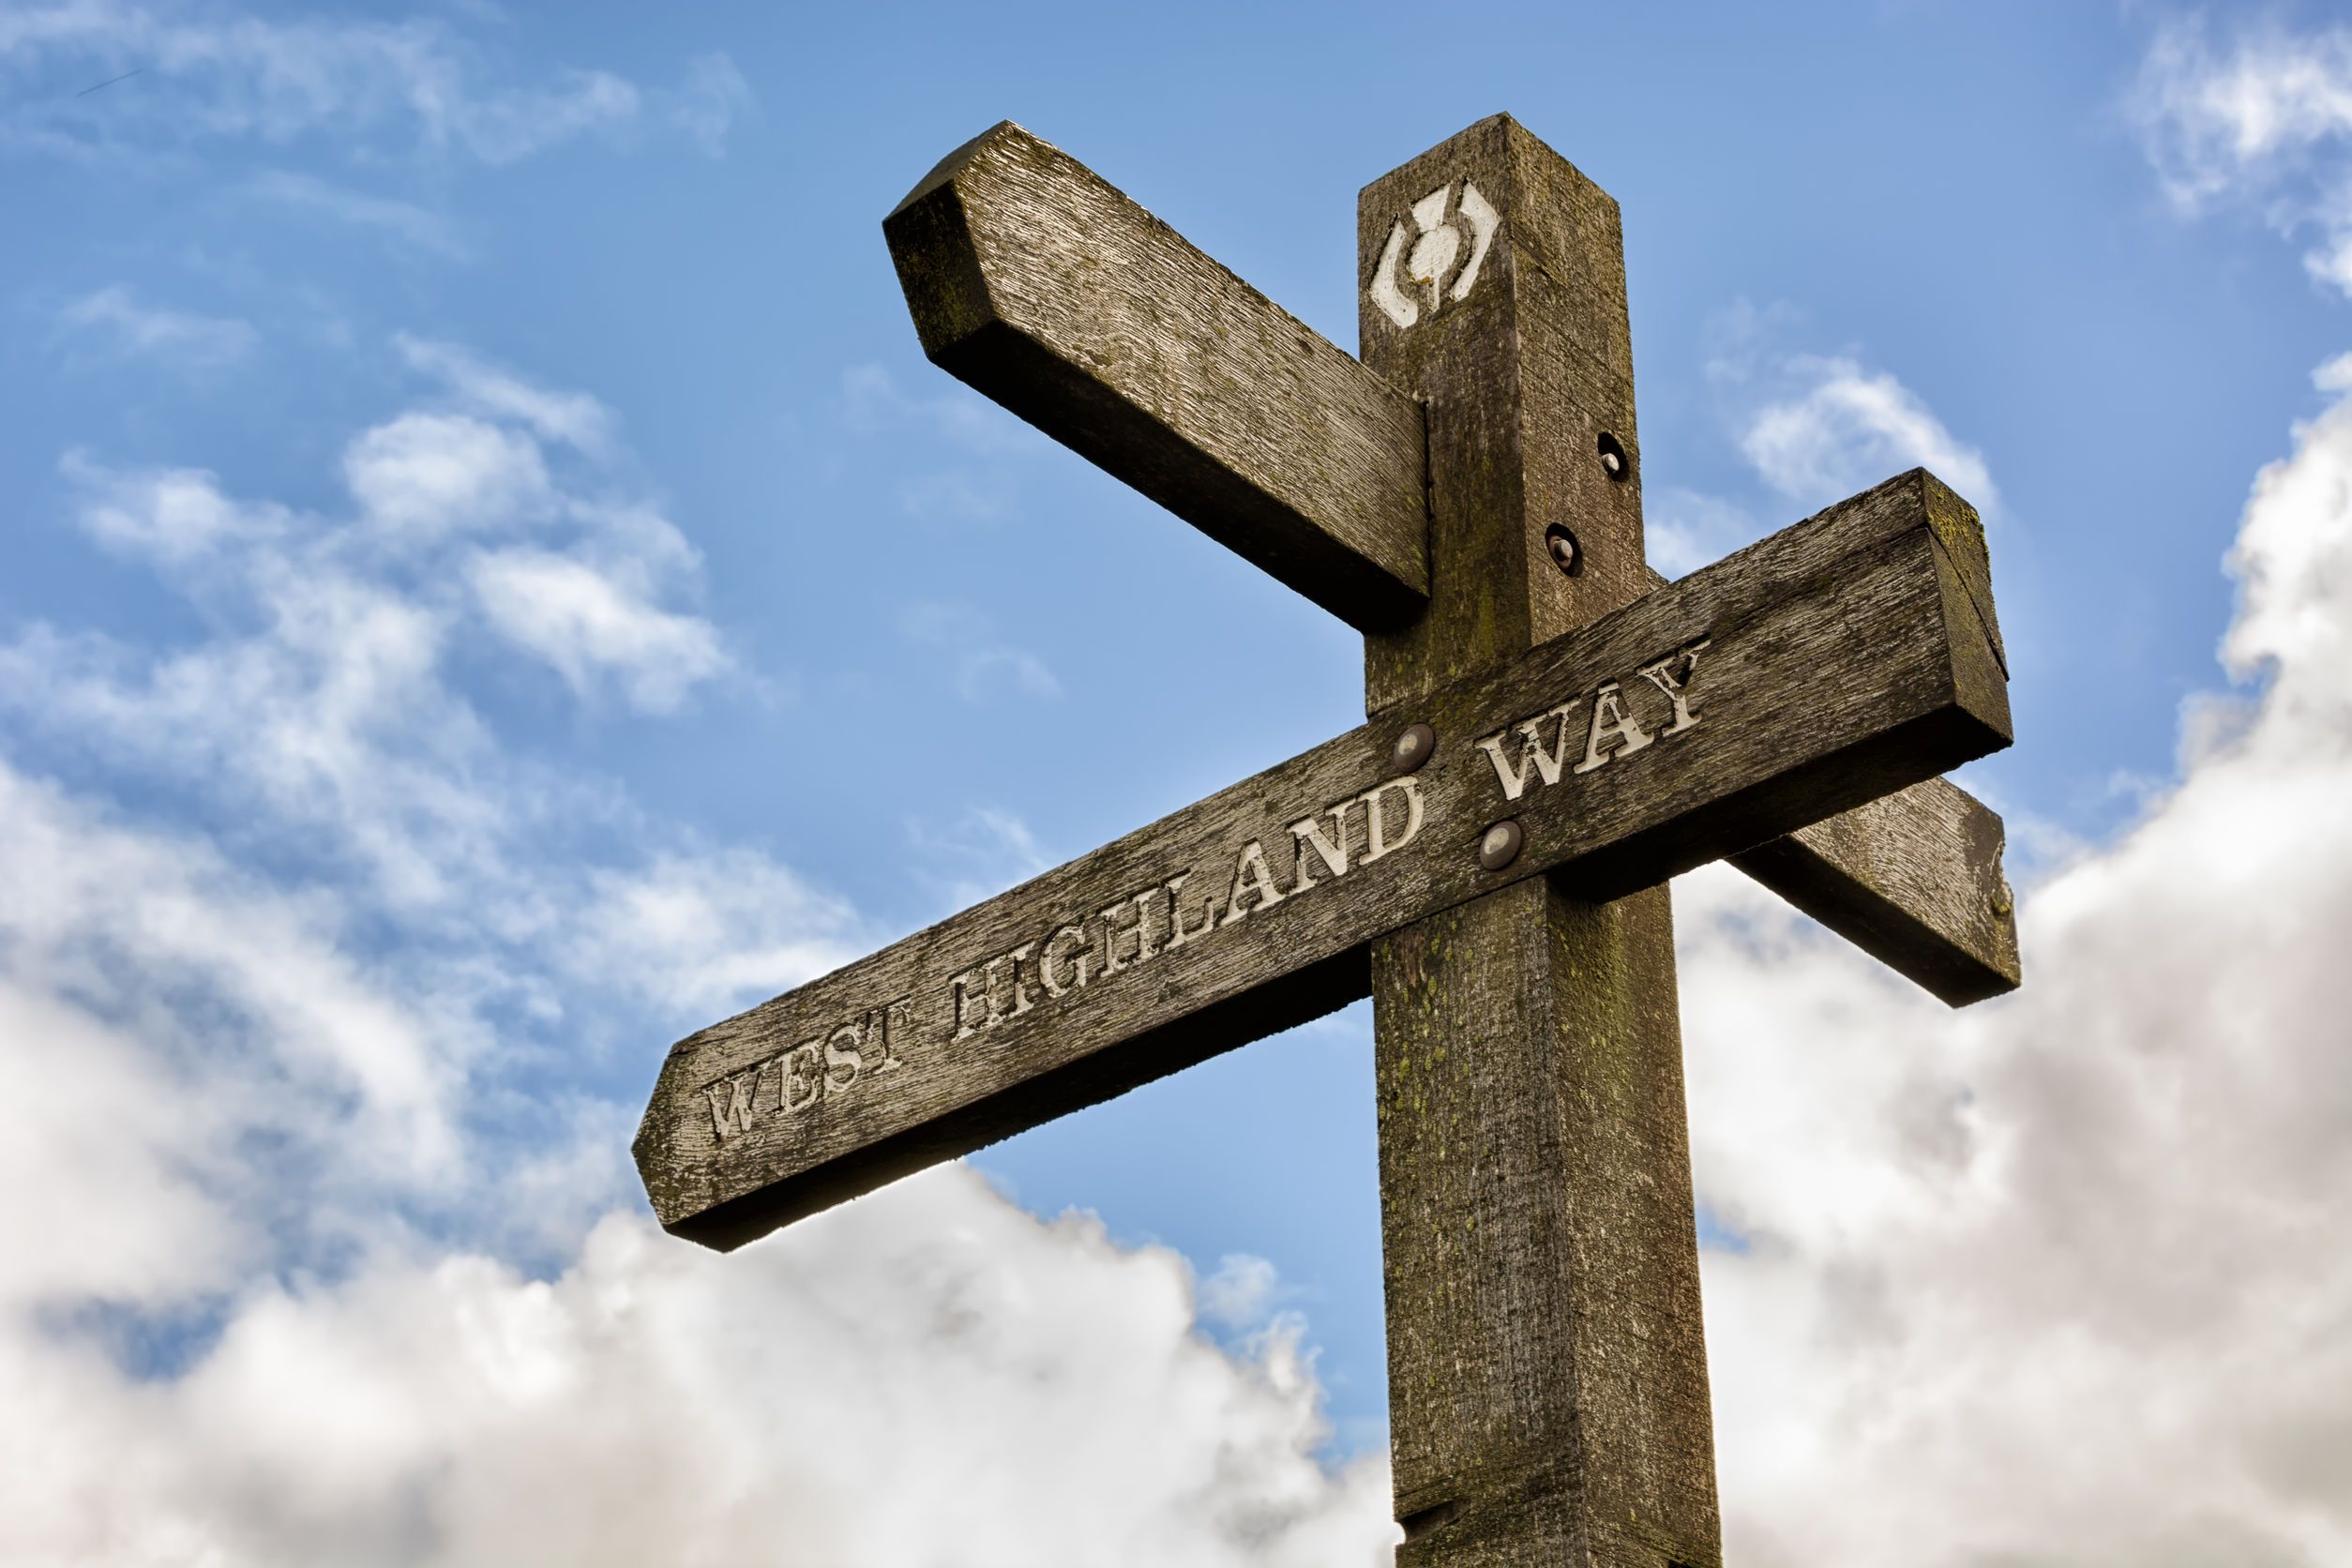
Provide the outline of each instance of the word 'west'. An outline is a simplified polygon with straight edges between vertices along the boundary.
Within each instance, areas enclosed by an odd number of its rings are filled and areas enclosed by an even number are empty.
[[[1188,909],[1184,888],[1195,873],[1191,869],[1123,897],[1091,917],[1062,925],[1042,939],[1024,943],[951,979],[954,1039],[960,1041],[1030,1012],[1039,993],[1055,1000],[1097,985],[1317,887],[1402,849],[1421,832],[1425,812],[1419,779],[1406,774],[1289,823],[1289,885],[1286,890],[1261,839],[1252,837],[1239,850],[1229,881],[1199,892]],[[1360,853],[1355,822],[1363,822]]]
[[[838,1098],[864,1080],[903,1066],[895,1049],[907,1029],[912,998],[900,998],[782,1051],[757,1061],[703,1087],[718,1141],[746,1134],[763,1116],[795,1117],[827,1097]],[[774,1093],[761,1093],[773,1068]]]

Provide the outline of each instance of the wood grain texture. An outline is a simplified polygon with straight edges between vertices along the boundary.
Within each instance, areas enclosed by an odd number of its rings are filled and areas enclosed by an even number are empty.
[[[1414,401],[1274,305],[1069,156],[1007,122],[957,151],[920,184],[884,226],[927,353],[957,375],[1359,628],[1397,627],[1424,606],[1429,582],[1421,413]],[[1733,861],[1817,919],[1955,1006],[2016,987],[2014,923],[1991,904],[2006,884],[1969,856],[1999,839],[1998,818],[1951,843],[1927,833],[1952,815],[1942,794],[1924,809],[1881,804],[1834,831]],[[1422,624],[1420,637],[1461,648],[1467,601]],[[1602,562],[1592,586],[1622,594],[1624,560]],[[1630,487],[1583,497],[1637,505],[1638,466]],[[1626,378],[1621,331],[1599,351]],[[1897,872],[1895,855],[1919,852],[1909,875]],[[1971,582],[1990,612],[1989,583]]]
[[[1940,777],[1928,780],[1728,858],[1731,865],[1955,1008],[2014,990],[2022,981],[2013,893],[2003,872],[2004,828],[2000,817]]]
[[[2015,990],[2023,981],[2013,891],[2004,875],[2005,827],[1999,816],[1950,781],[1933,778],[1729,858],[1727,863],[1952,1007],[1961,1007]],[[2005,672],[1987,572],[1969,579],[1983,596],[1984,625]],[[1980,550],[1970,557],[1980,570],[1986,560]],[[1652,571],[1653,588],[1671,580]]]
[[[1510,662],[1446,687],[845,969],[687,1038],[670,1054],[637,1142],[638,1162],[660,1220],[678,1233],[726,1247],[927,1163],[954,1155],[1364,995],[1371,939],[1548,868],[1580,897],[1611,897],[1792,830],[2007,744],[2008,710],[1958,682],[1973,656],[1952,636],[1981,638],[1926,503],[1933,479],[1916,472],[1863,494]],[[1488,873],[1474,859],[1480,832],[1506,816],[1522,824],[1527,844],[1515,864]],[[1415,718],[1436,728],[1437,752],[1403,784],[1388,760],[1397,731]],[[1647,744],[1600,722],[1606,686]],[[1378,792],[1387,849],[1378,854],[1367,792]],[[1669,687],[1680,686],[1691,721],[1680,725]],[[1295,824],[1320,824],[1325,851]]]
[[[1414,404],[1061,150],[1006,121],[951,155],[884,220],[884,232],[925,350],[934,361],[1353,626],[1402,626],[1425,603],[1427,579],[1419,411]]]
[[[1373,970],[1393,1473],[1401,1568],[1608,1564],[1717,1568],[1720,1546],[1681,1071],[1670,901],[1663,886],[1604,903],[1612,888],[1546,877],[1451,910],[1373,943]],[[1367,710],[1410,712],[1433,686],[1575,626],[1613,624],[1648,591],[1620,219],[1613,200],[1505,115],[1472,128],[1364,188],[1358,204],[1364,359],[1425,400],[1428,436],[1432,590],[1430,611],[1400,635],[1366,637]],[[1429,211],[1470,210],[1473,188],[1501,223],[1470,288],[1435,277],[1406,324],[1380,303],[1384,274]],[[1556,567],[1545,536],[1555,523],[1574,530],[1578,573]],[[1598,459],[1604,439],[1626,459],[1613,472]]]

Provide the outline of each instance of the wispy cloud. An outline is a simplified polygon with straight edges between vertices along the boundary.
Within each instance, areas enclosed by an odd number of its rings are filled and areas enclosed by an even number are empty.
[[[490,165],[511,164],[583,137],[620,138],[658,122],[715,154],[751,100],[748,86],[723,54],[694,60],[679,86],[652,88],[609,69],[561,68],[527,83],[503,81],[479,44],[439,19],[278,18],[103,0],[72,0],[67,4],[21,6],[0,16],[0,69],[19,83],[0,131],[22,147],[88,154],[117,147],[165,148],[189,139],[251,141],[277,147],[314,135],[333,136],[348,149],[461,157]],[[136,70],[137,75],[86,100],[77,91],[98,77]]]
[[[889,437],[901,450],[900,465],[924,464],[897,480],[897,498],[902,510],[912,516],[936,520],[992,521],[1010,513],[1018,492],[1017,463],[1046,439],[1013,415],[958,386],[927,398],[908,393],[882,366],[865,363],[849,368],[842,375],[840,410],[844,426],[855,437]],[[935,460],[923,455],[945,446],[963,459],[945,467],[929,466]]]
[[[339,222],[376,234],[388,234],[414,247],[459,261],[469,254],[452,221],[445,215],[403,200],[356,190],[309,175],[283,170],[272,170],[256,176],[246,188],[260,199],[319,213]]]
[[[479,552],[469,564],[468,576],[490,624],[518,646],[545,659],[580,695],[592,694],[606,676],[618,680],[635,707],[655,712],[673,710],[691,688],[730,667],[715,629],[700,617],[665,611],[653,602],[635,573],[617,572],[579,558],[532,547]]]
[[[461,408],[489,416],[520,421],[541,439],[561,442],[594,457],[610,451],[615,433],[611,412],[594,397],[582,392],[550,390],[485,361],[460,346],[398,334],[394,344],[411,369],[437,379]]]
[[[259,338],[252,324],[243,319],[207,315],[149,304],[128,285],[114,284],[68,301],[56,314],[61,339],[80,349],[111,358],[142,358],[186,369],[212,369],[242,358],[251,352]]]
[[[998,636],[992,619],[970,605],[921,602],[909,607],[899,617],[899,630],[911,641],[941,651],[948,661],[954,690],[963,701],[975,703],[1012,698],[1058,699],[1064,689],[1050,669],[1033,653],[1004,643]]]
[[[2255,211],[2282,234],[2317,235],[2303,260],[2313,277],[2352,295],[2352,27],[2290,32],[2274,18],[2240,20],[2217,43],[2211,23],[2198,18],[2170,20],[2158,30],[2128,103],[2148,155],[2175,204],[2190,214],[2228,203]]]

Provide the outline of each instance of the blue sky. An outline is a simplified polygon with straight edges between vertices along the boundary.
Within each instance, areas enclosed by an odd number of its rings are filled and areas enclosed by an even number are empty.
[[[17,1223],[9,1376],[81,1410],[176,1401],[191,1435],[226,1410],[267,1432],[297,1380],[272,1346],[318,1346],[313,1387],[447,1374],[352,1370],[391,1304],[479,1285],[483,1313],[538,1311],[597,1280],[670,1281],[720,1322],[805,1289],[804,1255],[900,1292],[930,1235],[986,1236],[1005,1331],[1058,1345],[1099,1328],[1022,1316],[1047,1279],[1133,1312],[1105,1362],[1183,1368],[1120,1418],[1199,1436],[1198,1400],[1246,1408],[1298,1529],[1274,1545],[1197,1542],[1194,1561],[1331,1560],[1379,1536],[1385,1414],[1367,1012],[1359,1008],[986,1152],[974,1164],[1041,1227],[949,1176],[727,1261],[674,1261],[645,1228],[625,1144],[670,1040],[1350,727],[1362,715],[1354,634],[924,362],[878,224],[939,156],[1007,116],[1063,146],[1332,339],[1352,348],[1356,189],[1478,117],[1507,108],[1622,204],[1653,561],[1682,571],[1921,460],[1987,513],[2020,741],[1966,780],[2007,815],[2028,899],[2028,996],[1952,1019],[1720,879],[1682,889],[1695,1138],[1711,1227],[1710,1309],[1731,1534],[1763,1560],[1860,1560],[1772,1501],[1860,1470],[1847,1416],[1779,1385],[1864,1308],[1931,1318],[1962,1255],[2005,1284],[1968,1344],[2132,1339],[2077,1299],[2034,1315],[2050,1222],[2031,1204],[1953,1217],[2039,1170],[2107,1235],[2163,1186],[2104,1208],[2026,1154],[2072,1126],[2118,1170],[2153,1170],[2179,1111],[2102,1118],[2167,1038],[2184,1063],[2247,1062],[2206,1153],[2324,1147],[2352,1113],[2284,1090],[2326,1058],[2351,858],[2279,828],[2341,816],[2343,559],[2345,503],[2328,481],[2352,276],[2352,38],[2326,7],[1969,6],[1338,8],[138,7],[1,4],[0,572],[0,1024],[24,1179],[56,1194]],[[272,1561],[364,1540],[386,1561],[490,1552],[487,1515],[437,1492],[411,1512],[265,1445],[249,1460],[305,1506],[200,1504],[185,1443],[149,1434],[150,1470],[61,1486],[16,1545],[57,1560],[190,1541]],[[2221,1540],[2266,1563],[2352,1539],[2351,1466],[2300,1490],[2248,1459],[2304,1523]],[[2032,1402],[1960,1409],[1916,1376],[1888,1423],[2031,1454]],[[2320,1213],[2271,1238],[2317,1318],[2352,1298],[2296,1260],[2344,1221]],[[2327,1187],[2323,1153],[2269,1176],[2234,1165],[2250,1206]],[[831,1561],[932,1560],[853,1520]],[[718,1440],[686,1383],[666,1383],[679,1443]],[[420,1437],[380,1470],[481,1474]],[[2161,1234],[2089,1295],[2191,1256]],[[2079,1049],[2118,1079],[2052,1088],[2043,1066]],[[2127,1358],[2076,1366],[2093,1392],[2148,1375]],[[1891,1494],[1889,1530],[1960,1504]],[[839,1416],[817,1393],[764,1442]],[[2208,1316],[2179,1345],[2259,1346]],[[118,1441],[94,1415],[55,1465]]]

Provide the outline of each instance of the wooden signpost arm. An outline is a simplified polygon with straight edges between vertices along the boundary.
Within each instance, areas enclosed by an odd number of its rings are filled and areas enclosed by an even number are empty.
[[[1373,967],[1392,1443],[1400,1568],[1527,1568],[1553,1564],[1717,1568],[1720,1547],[1668,893],[1661,886],[1597,905],[1536,878],[1375,942]],[[1364,361],[1426,401],[1432,604],[1411,628],[1366,638],[1367,708],[1376,715],[1637,598],[1648,590],[1621,243],[1615,202],[1506,116],[1482,122],[1364,188],[1358,211]],[[1482,205],[1493,236],[1467,290],[1458,286],[1476,235],[1461,217]],[[1550,530],[1572,530],[1575,575],[1556,563]]]
[[[1429,596],[1429,529],[1422,412],[1412,397],[1281,309],[1067,154],[1007,121],[946,158],[886,219],[884,229],[924,346],[933,360],[1362,631],[1394,631],[1423,612]],[[1732,858],[1735,866],[1954,1006],[2014,989],[2020,974],[1998,819],[1955,787],[1934,780],[1873,804],[1869,810]]]
[[[1721,1568],[1667,878],[1724,857],[1955,1005],[2015,987],[2018,962],[1998,818],[1935,775],[2010,744],[2007,671],[1980,520],[1923,469],[1902,475],[1669,584],[1646,566],[1621,235],[1616,203],[1507,116],[1495,116],[1368,186],[1360,196],[1362,361],[1309,332],[1068,157],[1006,123],[950,156],[884,225],[926,349],[936,360],[1364,631],[1367,723],[966,912],[678,1042],[666,1060],[633,1149],[660,1223],[718,1249],[1370,993],[1374,1002],[1394,1479],[1403,1568]]]
[[[663,1224],[713,1245],[730,1246],[925,1164],[953,1156],[1367,994],[1373,940],[1547,870],[1589,899],[1623,895],[1813,823],[2008,743],[2007,698],[1963,569],[1980,556],[1973,534],[1949,526],[1957,497],[1915,470],[1489,670],[1412,696],[1366,724],[984,903],[681,1042],[669,1055],[637,1145],[641,1168]],[[1491,866],[1479,853],[1487,828],[1515,823],[1516,852]],[[1431,744],[1401,763],[1396,744],[1418,725]]]

